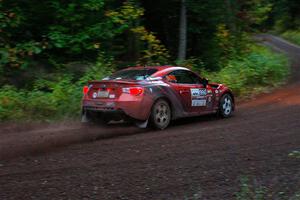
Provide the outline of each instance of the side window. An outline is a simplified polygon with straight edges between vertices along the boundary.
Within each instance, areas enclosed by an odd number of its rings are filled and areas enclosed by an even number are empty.
[[[199,84],[200,82],[200,78],[198,76],[191,72],[186,70],[177,70],[172,72],[168,75],[171,75],[175,77],[176,81],[176,83],[183,84]]]

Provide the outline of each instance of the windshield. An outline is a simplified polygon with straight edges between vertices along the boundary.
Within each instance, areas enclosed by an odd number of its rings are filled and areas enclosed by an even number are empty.
[[[130,80],[144,80],[153,74],[158,70],[156,69],[132,69],[128,70],[125,70],[119,71],[115,73],[110,76],[103,79],[104,80],[119,80],[123,79]]]

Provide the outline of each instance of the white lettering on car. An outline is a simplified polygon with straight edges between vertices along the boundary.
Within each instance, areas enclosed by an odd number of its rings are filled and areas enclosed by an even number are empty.
[[[200,106],[206,106],[206,100],[207,90],[202,88],[192,88],[191,91],[191,102],[193,107]]]

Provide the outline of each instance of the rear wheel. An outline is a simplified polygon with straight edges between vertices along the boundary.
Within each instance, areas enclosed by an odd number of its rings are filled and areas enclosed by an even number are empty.
[[[156,128],[162,130],[166,128],[170,123],[171,119],[171,111],[170,106],[166,100],[160,99],[153,105],[150,120],[151,118],[152,125]]]
[[[233,113],[233,108],[234,106],[232,98],[229,94],[224,94],[221,99],[220,101],[219,108],[219,113],[221,117],[226,118],[230,117]]]

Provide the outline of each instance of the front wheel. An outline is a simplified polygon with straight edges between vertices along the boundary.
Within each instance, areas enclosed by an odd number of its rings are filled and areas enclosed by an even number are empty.
[[[162,130],[166,128],[170,123],[171,119],[171,109],[167,101],[160,99],[153,105],[150,118],[153,126],[158,129]]]
[[[228,118],[228,117],[232,116],[233,112],[234,105],[232,97],[228,94],[224,94],[226,95],[223,95],[220,101],[219,106],[219,115],[224,118]]]

